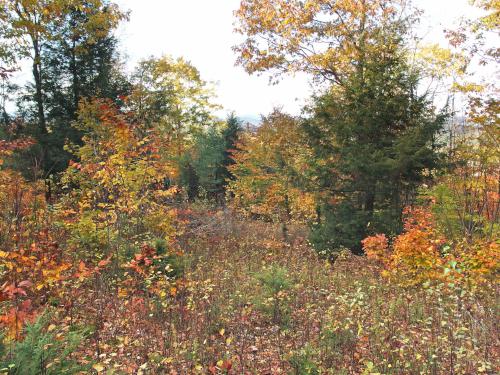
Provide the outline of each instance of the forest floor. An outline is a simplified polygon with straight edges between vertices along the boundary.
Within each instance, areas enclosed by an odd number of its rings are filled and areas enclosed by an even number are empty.
[[[109,373],[172,374],[460,374],[493,373],[498,370],[499,344],[496,317],[495,295],[480,295],[438,286],[405,288],[389,283],[381,274],[379,267],[362,257],[344,254],[333,263],[320,258],[308,245],[304,228],[291,228],[289,243],[283,242],[280,228],[270,223],[237,218],[231,211],[196,212],[186,211],[190,221],[180,239],[184,252],[183,275],[171,289],[168,303],[162,307],[146,305],[141,298],[104,296],[95,300],[95,312],[102,328],[91,349],[97,354],[100,369],[104,368]]]

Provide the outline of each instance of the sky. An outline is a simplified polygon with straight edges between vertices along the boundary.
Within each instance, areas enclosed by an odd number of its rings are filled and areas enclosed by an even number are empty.
[[[248,75],[241,66],[235,66],[236,57],[231,48],[244,38],[233,31],[235,19],[234,12],[238,7],[240,0],[114,0],[122,10],[130,10],[130,21],[122,23],[117,32],[121,50],[124,56],[128,70],[132,71],[138,61],[151,56],[159,57],[166,54],[176,57],[183,57],[192,63],[200,72],[203,79],[214,83],[217,96],[215,102],[224,108],[218,114],[223,117],[232,110],[241,118],[257,123],[260,115],[269,113],[273,108],[278,107],[291,114],[298,114],[314,90],[307,75],[284,76],[278,85],[269,85],[269,76]],[[424,38],[424,42],[447,44],[442,30],[455,26],[459,17],[476,15],[478,11],[469,5],[469,0],[414,0],[414,4],[424,11],[418,33]],[[30,66],[26,64],[17,75],[18,82],[22,82],[31,79]]]
[[[225,108],[220,115],[234,110],[238,116],[256,118],[261,114],[266,114],[277,106],[292,114],[298,114],[312,92],[308,77],[302,74],[284,77],[278,85],[269,85],[269,76],[248,75],[241,67],[235,66],[236,57],[231,48],[243,38],[233,32],[235,18],[233,14],[239,4],[239,0],[115,0],[123,10],[130,10],[130,21],[122,24],[117,33],[121,43],[121,47],[128,60],[128,68],[132,69],[136,62],[146,57],[167,54],[177,57],[183,56],[199,69],[203,79],[216,83],[217,102]],[[414,0],[415,5],[424,10],[420,32],[426,40],[444,42],[442,30],[447,27],[451,27],[457,19],[465,15],[470,15],[471,9],[467,0]]]
[[[231,48],[243,38],[233,32],[235,18],[233,14],[239,4],[238,0],[116,0],[121,8],[130,11],[130,21],[123,24],[118,31],[121,46],[128,60],[128,68],[132,69],[136,62],[143,58],[168,54],[176,57],[183,56],[199,69],[203,79],[216,83],[217,101],[224,109],[221,114],[233,111],[239,116],[255,118],[270,111],[277,106],[292,114],[298,114],[312,92],[308,77],[303,74],[284,77],[278,85],[269,85],[269,76],[248,75],[241,67],[235,66],[236,57]],[[415,0],[415,4],[425,12],[422,18],[421,33],[424,38],[430,40],[443,40],[442,31],[445,27],[451,27],[457,19],[465,15],[471,15],[468,0]]]

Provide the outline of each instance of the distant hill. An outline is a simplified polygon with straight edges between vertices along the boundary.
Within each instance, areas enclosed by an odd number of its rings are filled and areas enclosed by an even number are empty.
[[[254,115],[242,115],[244,116],[239,116],[239,119],[244,123],[249,123],[253,125],[258,125],[260,122],[261,121],[260,116]]]

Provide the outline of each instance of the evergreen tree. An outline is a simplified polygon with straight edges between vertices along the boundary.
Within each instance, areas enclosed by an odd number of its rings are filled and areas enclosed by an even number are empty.
[[[47,174],[53,174],[63,171],[72,155],[64,150],[65,143],[80,144],[82,133],[70,125],[76,120],[79,104],[82,99],[94,97],[110,99],[116,102],[120,102],[121,98],[129,93],[129,84],[124,74],[121,70],[121,64],[117,50],[117,39],[109,32],[103,36],[96,39],[94,35],[78,31],[89,21],[91,16],[106,11],[100,8],[83,10],[74,9],[68,14],[64,22],[52,32],[59,34],[58,38],[50,41],[45,45],[42,63],[44,67],[44,72],[43,76],[47,122],[50,130],[46,137],[47,150],[46,161],[44,169]]]
[[[235,178],[230,171],[230,166],[234,164],[233,156],[234,152],[238,151],[238,141],[242,130],[242,126],[241,122],[235,114],[234,112],[229,114],[226,120],[226,125],[222,132],[222,136],[225,148],[223,154],[223,159],[222,163],[223,169],[223,177],[225,181],[224,184],[226,185],[231,180]]]
[[[196,140],[191,151],[184,156],[180,164],[181,174],[181,183],[187,190],[189,199],[191,200],[203,193],[208,199],[222,203],[229,181],[234,178],[230,170],[230,166],[234,164],[233,154],[237,149],[237,144],[241,129],[241,122],[233,112],[228,117],[222,129],[218,129],[212,126],[195,136]]]
[[[212,200],[219,200],[224,191],[225,183],[224,176],[227,171],[224,167],[225,145],[223,136],[215,128],[211,128],[198,137],[195,147],[197,156],[194,162],[194,168],[198,177],[199,185],[208,198]]]
[[[326,189],[329,193],[322,206],[323,218],[313,229],[312,240],[320,250],[332,250],[343,246],[360,251],[360,240],[370,234],[381,232],[392,234],[401,231],[401,209],[414,199],[417,188],[439,164],[439,155],[435,137],[445,119],[444,115],[436,115],[428,98],[417,94],[419,78],[406,62],[402,34],[393,29],[378,35],[384,48],[366,56],[362,68],[350,75],[345,85],[333,87],[328,93],[316,99],[312,118],[305,123],[304,127],[315,153],[315,168],[321,189]]]
[[[4,374],[15,375],[33,375],[44,374],[48,375],[65,374],[78,374],[89,371],[90,365],[81,365],[71,356],[78,348],[85,336],[85,332],[73,330],[65,333],[63,329],[48,329],[50,316],[46,314],[40,316],[36,321],[26,326],[25,331],[25,336],[22,341],[13,343],[10,347],[6,347],[3,343],[0,346],[0,371]]]
[[[189,154],[184,154],[181,158],[179,164],[179,182],[181,186],[186,190],[187,196],[189,202],[194,202],[198,196],[200,188],[199,183],[199,178],[193,165],[193,157]]]
[[[25,165],[20,168],[27,172],[30,167],[34,167],[38,176],[47,177],[66,168],[69,155],[62,149],[66,140],[79,141],[82,136],[71,130],[70,123],[75,119],[80,99],[87,96],[107,97],[119,94],[112,83],[116,65],[116,43],[111,33],[126,16],[115,4],[108,0],[82,1],[59,1],[51,0],[34,2],[30,1],[13,0],[0,2],[0,30],[4,38],[11,44],[16,40],[15,57],[18,61],[30,57],[32,64],[33,82],[27,85],[25,93],[21,96],[18,111],[23,120],[23,132],[36,140],[36,145],[29,150],[29,155],[24,156],[25,162],[36,165]]]

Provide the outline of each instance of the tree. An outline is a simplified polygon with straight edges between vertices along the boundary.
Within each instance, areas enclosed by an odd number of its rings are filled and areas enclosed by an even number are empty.
[[[11,45],[5,41],[5,30],[2,29],[2,25],[0,23],[0,95],[0,132],[1,136],[5,129],[3,129],[9,122],[9,115],[6,106],[9,96],[12,86],[9,79],[11,74],[16,70],[14,64],[15,60],[13,50]]]
[[[202,189],[207,198],[214,200],[222,201],[225,184],[225,174],[226,170],[223,165],[224,161],[225,146],[222,134],[214,128],[210,128],[205,132],[197,136],[196,142],[193,148],[195,155],[193,162],[194,170],[198,179],[198,187]]]
[[[201,79],[199,71],[188,62],[181,58],[175,59],[167,56],[157,59],[152,57],[139,63],[133,76],[133,91],[130,98],[130,105],[135,112],[138,121],[144,123],[146,127],[154,127],[160,130],[168,143],[174,145],[171,151],[174,157],[180,157],[186,149],[194,140],[194,136],[202,131],[204,127],[209,127],[215,123],[211,111],[218,107],[211,102],[212,91],[206,82]]]
[[[56,21],[58,15],[66,10],[69,4],[65,2],[57,2],[49,0],[43,1],[20,0],[18,1],[3,1],[0,3],[2,16],[1,21],[8,29],[7,36],[13,39],[16,38],[21,41],[17,51],[19,56],[24,57],[30,56],[32,60],[32,72],[35,84],[35,100],[37,108],[38,124],[38,129],[41,134],[47,134],[47,129],[46,124],[42,83],[41,53],[43,41],[51,36],[48,33],[48,25]]]
[[[302,136],[297,119],[276,110],[267,117],[263,117],[261,126],[256,130],[255,134],[247,133],[243,135],[239,148],[234,154],[235,164],[230,167],[230,171],[234,178],[229,184],[229,190],[233,195],[233,205],[247,215],[255,215],[276,222],[281,223],[285,239],[287,239],[287,225],[293,221],[310,221],[314,213],[314,197],[302,189],[301,182],[301,171],[306,167],[308,159],[311,155],[308,148],[302,141]]]
[[[200,195],[211,200],[219,203],[223,203],[228,184],[234,177],[229,168],[234,164],[233,155],[238,149],[237,143],[242,130],[239,119],[232,112],[224,124],[219,127],[210,127],[195,135],[195,142],[182,157],[180,163],[180,173],[181,185],[186,188],[189,200],[191,201],[200,196]]]
[[[439,167],[439,150],[436,136],[444,122],[446,115],[435,115],[433,107],[426,96],[416,94],[419,78],[406,63],[402,46],[394,42],[393,51],[388,50],[376,60],[366,61],[363,76],[353,75],[347,80],[348,86],[342,89],[334,89],[329,93],[318,98],[310,120],[305,123],[308,138],[316,152],[316,158],[323,162],[323,171],[319,172],[320,184],[330,192],[336,203],[325,202],[325,213],[330,224],[317,227],[313,237],[319,246],[332,249],[343,246],[360,250],[360,240],[373,231],[395,234],[401,230],[401,213],[403,208],[415,199],[418,186],[432,177],[432,171]]]
[[[48,124],[47,111],[47,92],[49,88],[45,83],[47,76],[46,58],[49,45],[71,43],[73,48],[73,55],[57,62],[63,66],[68,63],[67,58],[72,56],[73,60],[69,65],[73,66],[74,73],[77,65],[76,58],[77,49],[81,53],[85,48],[85,42],[88,47],[109,36],[111,32],[125,16],[116,5],[105,0],[94,0],[87,2],[75,0],[46,0],[42,1],[24,0],[0,1],[0,17],[1,27],[6,30],[4,34],[7,39],[16,41],[16,59],[30,58],[32,62],[32,71],[34,83],[33,98],[35,105],[37,127],[31,132],[37,140],[40,151],[37,157],[41,163],[45,172],[50,172],[53,168],[53,162],[48,155],[49,143],[47,139],[53,130]],[[76,110],[76,102],[81,98],[80,93],[76,92],[73,105],[73,114]],[[79,87],[78,82],[73,80],[73,88]],[[77,78],[75,73],[72,78]]]
[[[89,366],[84,366],[80,364],[72,356],[85,337],[84,332],[73,330],[66,333],[63,328],[56,331],[53,329],[48,329],[50,316],[47,313],[37,318],[35,322],[27,325],[25,329],[26,336],[22,341],[13,343],[7,352],[6,347],[0,347],[0,354],[2,358],[5,358],[0,365],[3,371],[9,374],[17,374],[21,375],[34,374],[41,374],[54,375],[63,373],[68,374],[77,374],[89,370]]]
[[[145,137],[141,125],[129,122],[131,115],[120,111],[111,100],[96,99],[81,102],[78,121],[73,125],[85,133],[82,146],[73,145],[72,150],[76,159],[64,173],[62,181],[66,193],[61,202],[60,218],[68,232],[70,244],[80,256],[97,261],[114,254],[116,261],[136,250],[134,244],[150,241],[156,238],[161,238],[168,241],[173,233],[173,214],[168,205],[168,199],[177,192],[176,186],[166,187],[163,181],[173,178],[177,171],[175,166],[161,156],[162,138],[154,131],[149,131]]]
[[[322,197],[322,212],[312,234],[313,241],[320,250],[330,251],[343,246],[361,250],[360,241],[372,230],[386,223],[379,231],[396,232],[400,230],[402,206],[414,196],[415,189],[436,166],[438,157],[435,136],[443,121],[443,116],[435,116],[430,101],[417,94],[419,78],[407,62],[406,41],[414,15],[406,9],[406,1],[318,1],[249,0],[243,1],[237,14],[240,21],[239,31],[246,35],[246,41],[235,49],[240,53],[238,62],[250,72],[269,71],[277,73],[300,71],[310,73],[317,79],[325,79],[331,86],[326,92],[317,96],[304,126],[309,145],[314,151],[314,159],[310,166],[311,185],[329,193]]]
[[[500,5],[494,1],[475,1],[474,4],[480,7],[484,12],[482,16],[476,19],[465,19],[457,30],[448,30],[447,35],[452,47],[466,55],[467,63],[464,67],[464,75],[457,80],[450,93],[463,101],[464,117],[462,122],[451,122],[448,147],[449,161],[448,172],[430,192],[437,200],[434,210],[447,236],[455,240],[467,239],[468,247],[479,241],[489,241],[498,237],[499,227],[498,223],[500,212],[500,139],[498,85],[496,81],[488,79],[492,72],[498,72],[498,61],[499,51],[496,45],[491,43],[499,29]],[[481,71],[480,66],[487,66],[486,71]]]
[[[238,151],[238,143],[240,135],[242,131],[242,127],[241,122],[236,116],[234,112],[231,112],[227,118],[225,127],[222,132],[222,136],[224,144],[224,148],[222,165],[223,167],[223,176],[226,184],[235,177],[230,173],[230,166],[234,164],[233,154]]]
[[[118,103],[129,93],[129,85],[121,69],[121,64],[117,51],[117,41],[112,33],[119,21],[113,17],[125,18],[126,14],[118,13],[114,16],[106,14],[113,10],[110,3],[101,1],[94,1],[75,8],[68,12],[63,22],[53,27],[51,31],[58,38],[45,42],[42,63],[44,69],[43,82],[45,97],[46,115],[51,131],[47,136],[47,165],[46,172],[55,174],[64,170],[72,156],[64,150],[64,145],[68,142],[81,144],[82,133],[70,125],[77,119],[78,106],[81,99],[90,97],[108,98]]]
[[[199,187],[203,188],[208,197],[216,200],[220,203],[223,201],[225,192],[230,181],[234,179],[230,169],[234,162],[233,156],[238,148],[237,143],[242,130],[239,119],[232,112],[228,117],[222,129],[210,128],[197,137],[197,141],[192,151],[196,154],[193,165],[198,178]]]
[[[238,61],[249,73],[270,71],[277,75],[290,72],[306,72],[335,84],[345,85],[348,77],[355,71],[360,72],[364,69],[364,63],[371,55],[380,53],[384,46],[376,36],[383,30],[400,26],[400,22],[405,13],[406,0],[362,0],[344,1],[322,0],[243,0],[236,14],[239,22],[236,30],[247,38],[243,43],[235,47],[235,51],[239,54]]]

